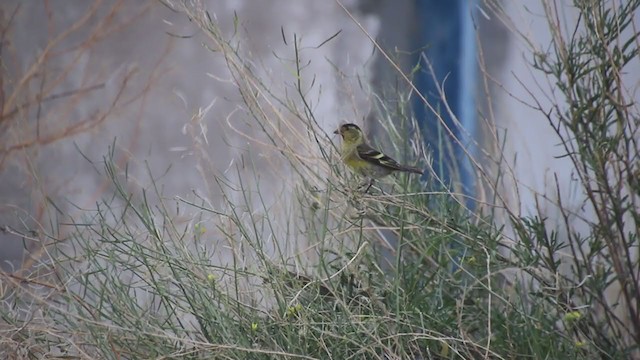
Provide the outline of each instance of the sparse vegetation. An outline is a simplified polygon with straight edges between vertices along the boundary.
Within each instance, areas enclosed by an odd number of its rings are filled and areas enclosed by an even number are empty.
[[[290,42],[292,75],[283,94],[272,92],[251,58],[242,53],[242,31],[224,35],[204,8],[169,2],[207,33],[212,55],[223,57],[242,101],[247,122],[240,131],[261,147],[273,163],[286,163],[291,173],[281,176],[282,198],[275,206],[255,171],[252,179],[238,175],[253,164],[235,164],[211,177],[210,190],[223,195],[218,203],[196,190],[188,199],[165,194],[156,180],[131,191],[127,166],[117,162],[116,146],[95,168],[111,181],[114,195],[73,217],[58,211],[51,222],[72,228],[67,237],[47,233],[50,244],[31,275],[2,274],[0,352],[11,358],[153,359],[157,358],[292,359],[627,359],[640,357],[640,290],[637,229],[640,225],[640,182],[638,132],[640,114],[634,100],[637,84],[624,83],[627,67],[638,62],[637,2],[575,1],[580,17],[569,32],[557,26],[559,14],[553,2],[543,0],[553,37],[551,45],[542,52],[533,45],[532,69],[544,73],[552,88],[550,108],[534,98],[524,100],[546,115],[573,166],[577,190],[585,199],[580,209],[569,208],[555,200],[561,219],[549,219],[545,213],[525,215],[499,196],[507,159],[495,153],[495,164],[474,163],[483,197],[470,200],[452,191],[444,191],[433,170],[424,181],[400,175],[366,193],[357,190],[358,183],[341,165],[330,137],[313,115],[313,103],[306,95],[314,83],[301,58],[309,58],[295,36]],[[429,155],[417,133],[408,138],[403,130],[414,122],[406,111],[380,103],[380,114],[394,143],[429,169]],[[485,12],[509,24],[509,20],[498,3],[485,2]],[[562,199],[562,194],[538,194],[541,199]],[[212,160],[202,149],[202,169]],[[205,112],[195,115],[191,122],[196,127]],[[190,133],[197,144],[202,139],[196,130]],[[465,206],[473,200],[473,212]]]

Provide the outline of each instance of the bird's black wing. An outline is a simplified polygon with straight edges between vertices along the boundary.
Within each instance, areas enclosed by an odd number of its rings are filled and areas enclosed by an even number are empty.
[[[365,144],[357,145],[358,156],[362,159],[369,162],[388,169],[393,170],[409,172],[420,174],[423,174],[423,170],[419,168],[408,166],[402,165],[395,160],[377,150],[373,149],[369,145]]]
[[[404,170],[404,167],[395,160],[375,149],[366,144],[362,144],[357,146],[358,156],[362,159],[366,161],[370,162],[379,166],[393,170]]]

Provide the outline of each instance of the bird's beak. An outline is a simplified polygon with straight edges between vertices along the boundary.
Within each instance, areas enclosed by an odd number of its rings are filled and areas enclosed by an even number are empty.
[[[337,134],[341,133],[340,132],[340,131],[341,130],[337,129],[332,133]]]

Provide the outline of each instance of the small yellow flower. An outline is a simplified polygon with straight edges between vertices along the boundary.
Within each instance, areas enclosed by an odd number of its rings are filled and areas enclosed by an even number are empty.
[[[439,355],[443,358],[448,358],[449,356],[450,351],[450,347],[447,342],[442,341],[440,345],[441,345],[441,349]]]
[[[564,320],[567,322],[572,323],[578,320],[582,317],[581,313],[578,311],[573,311],[569,312],[564,315]]]
[[[587,344],[585,342],[581,341],[576,341],[575,344],[576,347],[581,348],[586,346]]]
[[[287,308],[287,312],[286,314],[288,317],[298,315],[302,309],[302,305],[299,303],[294,306],[290,306]]]
[[[216,279],[216,276],[213,274],[208,274],[207,277],[208,281],[213,282],[211,283],[215,283]]]
[[[201,224],[197,223],[199,224],[195,224],[194,229],[195,227],[196,232],[200,235],[204,234],[207,230],[205,226]]]
[[[253,332],[257,331],[258,327],[258,323],[254,322],[251,325],[251,329]]]

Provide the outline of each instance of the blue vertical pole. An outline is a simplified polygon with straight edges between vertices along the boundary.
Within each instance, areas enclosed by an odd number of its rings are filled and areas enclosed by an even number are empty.
[[[464,149],[472,153],[472,142],[476,127],[476,118],[475,89],[477,85],[476,44],[474,26],[471,15],[476,6],[474,0],[455,0],[451,1],[433,0],[416,0],[419,29],[415,47],[423,50],[416,53],[416,62],[422,66],[415,79],[416,87],[438,113],[444,122],[461,144],[452,140],[440,122],[437,115],[432,113],[419,97],[414,98],[413,106],[415,115],[425,139],[433,152],[434,169],[448,187],[455,181],[459,183],[464,193],[471,196],[474,192],[474,181],[471,163],[465,154]],[[456,125],[446,109],[438,88],[443,86],[448,105],[461,124],[462,128]],[[433,74],[425,60],[425,56],[431,65]]]
[[[477,8],[476,0],[463,0],[459,15],[461,22],[462,29],[461,40],[462,45],[461,48],[462,52],[460,68],[461,76],[461,88],[458,107],[460,110],[459,117],[463,130],[459,135],[462,145],[470,156],[476,157],[477,153],[475,144],[477,132],[477,103],[476,98],[478,82],[477,47],[475,26],[473,14]],[[464,154],[459,157],[460,165],[465,175],[462,179],[463,189],[467,195],[475,195],[475,178],[471,160]],[[471,209],[474,205],[468,202],[468,205]]]

